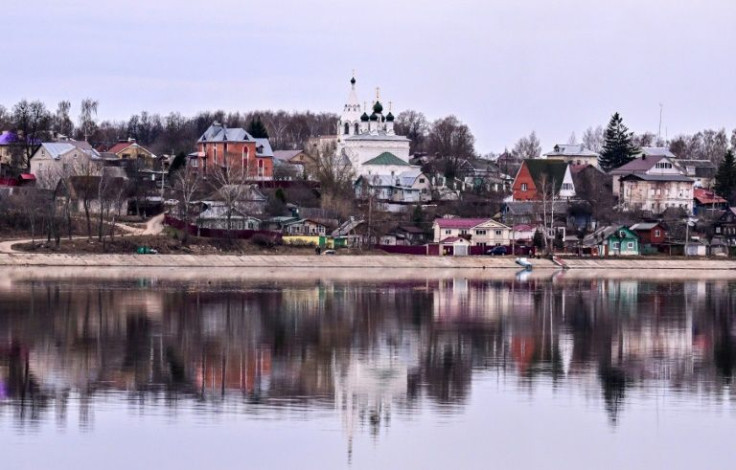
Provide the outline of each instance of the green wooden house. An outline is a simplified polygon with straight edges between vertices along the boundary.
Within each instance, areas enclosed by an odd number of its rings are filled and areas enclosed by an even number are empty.
[[[641,246],[639,238],[637,234],[625,226],[605,226],[586,236],[583,242],[584,247],[589,248],[593,256],[639,256],[641,253]]]

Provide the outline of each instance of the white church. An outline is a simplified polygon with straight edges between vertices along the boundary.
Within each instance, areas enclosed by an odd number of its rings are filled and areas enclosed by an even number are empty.
[[[365,104],[361,107],[356,90],[356,80],[353,76],[350,81],[351,89],[337,126],[337,154],[347,158],[353,166],[356,176],[396,176],[412,168],[409,163],[410,140],[404,136],[396,135],[394,131],[394,116],[389,108],[387,115],[383,114],[384,108],[380,100],[380,91],[376,89],[376,97],[370,108]]]

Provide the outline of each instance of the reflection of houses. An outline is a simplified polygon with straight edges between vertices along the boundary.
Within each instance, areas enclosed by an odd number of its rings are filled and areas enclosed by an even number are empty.
[[[635,224],[630,227],[630,230],[636,234],[639,238],[642,251],[647,247],[655,247],[664,243],[667,236],[667,230],[660,224],[655,222],[653,223],[641,223]]]

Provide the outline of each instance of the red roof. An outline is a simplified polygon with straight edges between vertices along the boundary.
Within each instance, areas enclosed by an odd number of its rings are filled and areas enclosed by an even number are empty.
[[[717,195],[712,191],[706,189],[700,188],[694,188],[694,198],[701,204],[723,204],[727,202],[725,199]]]
[[[436,222],[441,229],[469,229],[490,221],[493,219],[485,218],[441,218],[434,221]]]

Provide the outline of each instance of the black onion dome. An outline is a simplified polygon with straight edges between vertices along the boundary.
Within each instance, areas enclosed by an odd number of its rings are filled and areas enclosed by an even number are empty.
[[[360,119],[361,121],[365,122],[369,121],[369,117],[365,112],[361,115]]]
[[[389,112],[386,117],[386,121],[391,122],[393,122],[395,118],[394,119],[394,115],[390,112]]]
[[[378,116],[375,112],[369,117],[370,121],[376,121],[378,120]]]
[[[379,114],[381,114],[383,110],[383,107],[380,101],[376,101],[376,102],[373,107],[373,109],[374,113]]]

